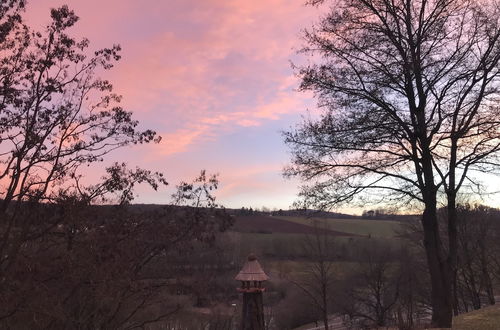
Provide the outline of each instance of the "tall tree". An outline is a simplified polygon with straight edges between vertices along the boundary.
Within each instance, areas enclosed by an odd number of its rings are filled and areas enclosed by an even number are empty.
[[[33,222],[19,220],[20,209],[25,201],[38,202],[49,202],[55,192],[66,187],[80,175],[78,171],[81,165],[99,161],[111,150],[133,143],[151,142],[156,138],[155,132],[149,130],[141,131],[137,129],[138,122],[132,119],[132,114],[119,106],[121,97],[113,92],[111,83],[96,76],[98,72],[112,68],[115,61],[119,60],[120,46],[115,46],[89,53],[87,49],[90,43],[87,39],[77,40],[66,33],[79,19],[67,6],[50,10],[51,21],[43,32],[34,31],[23,23],[19,11],[24,2],[10,1],[0,7],[1,20],[8,27],[0,44],[2,49],[0,67],[0,178],[2,185],[0,192],[0,223],[2,237],[0,241],[0,274],[5,271],[14,263],[20,248],[29,235]]]
[[[140,328],[165,318],[178,310],[177,306],[166,306],[160,297],[171,284],[174,274],[165,272],[156,278],[147,277],[156,270],[151,265],[168,254],[188,250],[192,243],[212,243],[218,231],[223,231],[232,221],[216,203],[212,193],[217,189],[218,179],[203,172],[194,182],[183,182],[177,188],[170,206],[154,208],[129,207],[136,185],[144,183],[155,189],[167,184],[162,174],[141,169],[129,170],[125,164],[115,164],[106,169],[107,173],[100,183],[90,184],[81,178],[93,163],[102,161],[106,154],[123,146],[160,141],[154,130],[140,130],[131,113],[120,107],[121,96],[114,93],[110,82],[98,77],[120,60],[119,45],[91,52],[88,39],[75,40],[67,31],[79,21],[74,12],[66,6],[50,10],[50,22],[43,31],[35,31],[22,21],[23,0],[0,1],[0,324],[7,328]],[[116,206],[95,206],[105,201],[120,204]],[[161,305],[160,312],[153,311]]]
[[[477,173],[497,170],[500,142],[500,109],[496,103],[499,96],[500,24],[500,5],[495,1],[451,0],[338,0],[314,28],[305,32],[304,53],[311,55],[309,63],[297,69],[302,79],[301,89],[313,91],[318,99],[322,113],[319,119],[307,119],[295,129],[285,134],[285,138],[292,151],[292,164],[284,172],[290,176],[297,176],[308,182],[300,194],[307,206],[323,207],[367,199],[373,202],[395,203],[421,208],[424,240],[432,287],[432,324],[439,327],[450,327],[452,320],[452,286],[456,272],[457,248],[457,228],[456,199],[459,192],[469,191],[476,192],[480,185]],[[437,205],[441,201],[448,204],[448,247],[444,247],[438,228]],[[311,0],[310,4],[319,5],[328,0]]]

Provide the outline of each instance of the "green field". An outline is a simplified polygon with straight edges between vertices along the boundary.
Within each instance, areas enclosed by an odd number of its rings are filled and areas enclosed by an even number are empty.
[[[275,233],[269,234],[232,232],[225,234],[231,237],[233,244],[235,260],[244,260],[249,253],[255,253],[262,260],[277,261],[275,260],[300,261],[306,260],[309,258],[304,249],[304,244],[307,238],[305,234]],[[359,251],[363,247],[367,247],[377,245],[391,246],[395,248],[399,247],[402,243],[400,239],[394,238],[380,237],[372,236],[371,238],[365,237],[334,236],[331,238],[337,252],[336,253],[340,259],[353,258],[355,251]]]
[[[265,270],[276,279],[283,278],[288,274],[300,273],[303,268],[309,265],[311,258],[311,251],[305,248],[307,240],[312,238],[314,234],[296,233],[285,233],[275,231],[271,233],[229,231],[224,236],[230,241],[227,250],[231,250],[235,261],[245,260],[249,253],[255,253]],[[314,226],[313,221],[320,221],[320,226],[325,222],[330,230],[353,234],[358,236],[345,236],[327,235],[333,247],[332,261],[337,265],[339,274],[346,273],[360,260],[364,258],[366,251],[374,248],[395,249],[399,248],[405,242],[396,237],[401,224],[394,221],[377,221],[350,219],[310,219],[295,217],[273,217],[273,218],[296,223],[307,226]]]
[[[395,237],[397,235],[397,231],[401,228],[401,223],[396,221],[376,220],[354,219],[342,219],[320,218],[291,217],[287,216],[277,216],[276,218],[310,226],[315,226],[326,227],[331,230],[360,235],[383,238]]]

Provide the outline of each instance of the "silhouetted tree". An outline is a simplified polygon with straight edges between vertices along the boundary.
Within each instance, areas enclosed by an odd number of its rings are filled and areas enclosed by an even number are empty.
[[[146,184],[156,189],[167,184],[162,174],[138,168],[130,171],[125,164],[114,164],[106,169],[106,174],[99,182],[91,184],[81,179],[91,164],[100,161],[112,150],[129,145],[160,141],[155,131],[138,129],[138,122],[132,118],[132,114],[119,106],[121,96],[113,93],[111,83],[98,77],[96,73],[111,69],[119,57],[119,45],[89,53],[87,39],[77,40],[70,36],[68,31],[79,19],[66,5],[50,11],[51,20],[43,32],[35,31],[24,23],[21,16],[25,1],[8,0],[0,2],[0,179],[2,183],[0,191],[0,321],[3,328],[139,328],[165,317],[179,308],[168,302],[162,312],[149,314],[152,306],[160,304],[171,273],[155,279],[147,278],[152,262],[163,255],[188,248],[195,242],[206,244],[212,243],[218,231],[224,230],[231,221],[224,211],[217,206],[212,192],[217,188],[218,179],[203,172],[194,182],[183,182],[178,186],[170,206],[151,209],[139,209],[128,205],[133,198],[135,185]],[[112,203],[116,206],[96,205]]]
[[[498,253],[500,246],[498,239],[499,231],[499,226],[497,222],[500,218],[500,213],[495,209],[479,205],[460,204],[457,208],[458,228],[458,257],[456,282],[454,287],[455,309],[456,313],[467,311],[471,308],[478,309],[482,307],[485,302],[490,305],[495,304],[494,290],[495,270],[495,265],[499,262]],[[482,297],[486,298],[484,303]]]
[[[96,51],[91,57],[85,54],[90,41],[85,39],[77,41],[65,32],[76,23],[78,18],[67,6],[51,10],[51,22],[43,33],[33,31],[18,19],[1,45],[5,47],[0,64],[0,79],[3,85],[0,95],[0,144],[2,148],[0,171],[3,188],[0,192],[0,219],[2,231],[2,243],[0,247],[0,274],[4,273],[15,262],[18,252],[28,237],[33,223],[29,221],[20,221],[17,217],[26,200],[35,203],[52,201],[59,190],[67,189],[82,175],[78,171],[81,165],[99,161],[111,150],[133,143],[149,142],[156,138],[155,131],[137,131],[138,122],[132,119],[131,114],[118,106],[120,96],[112,92],[112,86],[108,81],[95,77],[96,70],[112,68],[113,62],[119,59],[119,46]]]
[[[334,283],[336,277],[334,260],[336,255],[335,247],[335,243],[332,236],[328,232],[327,228],[320,228],[318,224],[314,224],[314,234],[305,236],[303,244],[303,253],[307,256],[309,263],[305,264],[300,273],[298,278],[289,278],[289,280],[303,292],[310,300],[320,316],[325,329],[329,329],[329,315],[332,311],[332,295]]]
[[[499,95],[498,87],[500,51],[500,9],[494,1],[457,0],[453,1],[429,0],[410,1],[358,0],[337,1],[321,21],[305,34],[306,46],[303,51],[311,56],[310,63],[298,69],[302,80],[301,89],[314,91],[323,112],[320,119],[307,119],[295,130],[285,133],[286,141],[292,150],[292,164],[286,171],[287,175],[300,177],[309,183],[300,194],[306,206],[321,208],[361,200],[421,208],[425,248],[429,267],[432,290],[433,326],[450,328],[452,316],[452,284],[456,275],[457,252],[457,231],[456,198],[459,191],[477,192],[480,185],[474,173],[495,170],[498,165],[500,109],[495,102]],[[448,248],[444,249],[438,228],[437,205],[441,197],[448,206]],[[311,4],[322,4],[328,0],[311,0]]]
[[[359,263],[357,267],[343,283],[343,293],[339,295],[337,303],[343,312],[348,315],[352,322],[369,327],[379,327],[388,326],[393,319],[393,309],[398,301],[400,285],[399,270],[391,264],[393,257],[393,252],[386,249],[382,250],[370,246],[366,251],[366,260]]]
[[[20,210],[22,219],[29,217],[40,223],[32,233],[39,235],[30,239],[3,280],[0,302],[0,325],[9,328],[133,328],[160,321],[177,312],[182,307],[170,296],[172,281],[185,274],[169,264],[171,255],[181,255],[186,258],[194,245],[212,246],[217,233],[224,230],[231,222],[231,218],[215,205],[213,197],[207,193],[215,189],[217,182],[215,178],[203,174],[191,183],[180,184],[170,206],[142,208],[122,203],[131,196],[130,187],[144,178],[155,179],[147,171],[124,171],[120,165],[110,171],[103,184],[90,186],[88,190],[91,194],[61,194],[55,203],[26,203]],[[111,194],[118,194],[114,199],[123,202],[118,205],[91,205],[96,201]],[[112,186],[115,190],[103,190],[102,186]],[[88,195],[94,196],[89,204]]]
[[[5,51],[3,50],[9,49],[14,47],[13,43],[5,43],[6,40],[10,35],[19,25],[21,21],[21,13],[24,9],[25,5],[25,0],[8,0],[0,2],[0,50]]]
[[[456,277],[453,284],[453,306],[455,315],[475,309],[480,308],[486,304],[495,304],[494,288],[498,281],[499,250],[500,246],[498,239],[500,232],[500,228],[497,220],[500,219],[499,210],[481,205],[457,204],[458,229],[458,257]],[[406,222],[399,236],[408,240],[412,246],[413,259],[418,258],[425,253],[423,243],[423,232],[420,224],[411,221]],[[438,213],[441,220],[440,229],[444,243],[447,239],[447,208],[441,208]],[[421,277],[425,277],[421,269],[420,271]]]

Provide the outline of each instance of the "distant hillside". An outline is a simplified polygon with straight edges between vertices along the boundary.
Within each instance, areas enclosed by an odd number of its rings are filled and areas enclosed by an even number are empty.
[[[379,220],[375,221],[367,219],[359,218],[354,219],[352,218],[348,219],[342,218],[299,217],[285,216],[277,216],[274,218],[278,218],[293,223],[304,225],[311,227],[317,226],[324,228],[354,235],[359,235],[367,237],[392,238],[397,236],[402,227],[402,222],[393,220]]]
[[[308,234],[315,234],[315,228],[304,224],[296,223],[270,216],[255,214],[257,215],[241,216],[234,216],[235,221],[234,224],[230,230],[239,232],[267,234],[276,233],[285,233]],[[333,230],[326,230],[329,234],[337,236],[361,236],[361,235]]]
[[[315,218],[349,219],[381,220],[399,221],[403,222],[418,219],[420,215],[404,214],[395,214],[375,212],[367,211],[369,212],[363,212],[363,216],[342,213],[314,210],[305,210],[301,209],[297,210],[281,210],[265,211],[242,207],[241,209],[226,209],[232,215],[239,216],[260,215],[269,216],[292,217]]]

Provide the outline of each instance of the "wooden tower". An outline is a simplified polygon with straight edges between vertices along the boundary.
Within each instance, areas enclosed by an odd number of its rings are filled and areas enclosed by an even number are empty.
[[[270,278],[266,275],[254,254],[250,254],[242,269],[235,278],[236,280],[241,281],[241,287],[237,290],[243,293],[242,317],[241,328],[243,330],[264,330],[265,323],[264,322],[263,297],[263,293],[265,289],[261,284]]]

